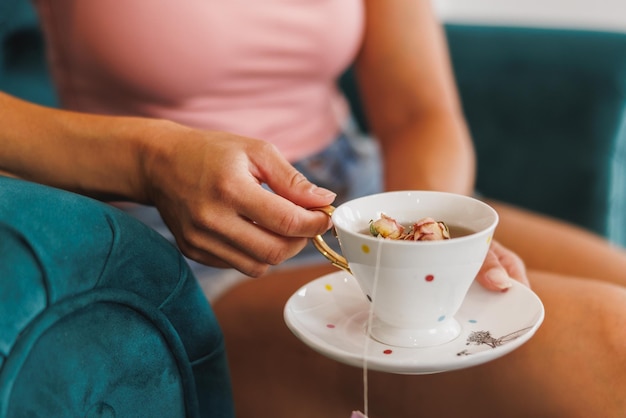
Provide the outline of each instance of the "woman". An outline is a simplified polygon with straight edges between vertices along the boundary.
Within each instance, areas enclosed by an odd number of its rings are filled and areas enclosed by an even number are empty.
[[[224,131],[269,141],[314,183],[324,186],[324,177],[344,176],[328,188],[339,191],[342,199],[376,190],[357,186],[341,191],[338,186],[356,184],[372,166],[372,147],[351,137],[346,104],[334,86],[334,79],[354,60],[368,121],[381,150],[384,189],[433,189],[472,194],[475,163],[471,141],[463,119],[441,31],[427,0],[261,1],[157,3],[129,1],[119,4],[39,0],[37,4],[51,48],[50,55],[63,104],[70,109],[86,112],[171,119],[193,128]],[[492,290],[507,290],[511,278],[530,283],[545,303],[548,318],[534,339],[506,358],[466,371],[423,377],[373,374],[369,385],[373,417],[423,414],[429,416],[619,416],[624,410],[626,358],[626,256],[590,234],[542,217],[493,202],[502,217],[496,239],[478,280]],[[289,194],[289,187],[261,162],[250,164],[253,153],[246,139],[219,136],[192,143],[167,134],[181,129],[178,124],[174,130],[163,129],[142,142],[144,148],[158,149],[146,163],[154,188],[146,198],[143,183],[125,197],[157,206],[185,254],[210,265],[219,257],[248,274],[257,275],[284,258],[287,251],[275,253],[275,246],[261,244],[268,235],[245,208],[243,200],[261,198],[260,213],[276,215],[267,195],[252,187],[242,190],[224,184],[265,182],[282,197],[283,209],[290,199],[298,206],[311,207],[332,199],[328,194],[316,197]],[[297,280],[281,280],[294,274],[286,272],[238,285],[217,303],[231,353],[235,396],[248,401],[238,406],[241,416],[346,416],[361,396],[360,372],[313,354],[286,332],[279,313],[287,296],[304,282],[327,270],[325,266],[299,272]],[[242,254],[242,231],[260,235],[246,258]],[[292,235],[303,237],[329,226],[318,218],[307,218],[312,226]],[[286,211],[278,214],[276,233],[294,230]],[[179,165],[195,164],[197,171],[178,169],[170,163],[181,150],[188,152]],[[241,229],[231,228],[230,221],[245,218],[257,223],[240,223]],[[201,148],[222,150],[220,155],[197,151]],[[111,166],[124,161],[123,155],[113,155]],[[463,402],[447,402],[450,392]],[[198,199],[212,202],[199,210]],[[346,155],[355,165],[345,170]],[[217,225],[227,225],[219,234],[213,233]],[[202,226],[191,234],[186,226]]]

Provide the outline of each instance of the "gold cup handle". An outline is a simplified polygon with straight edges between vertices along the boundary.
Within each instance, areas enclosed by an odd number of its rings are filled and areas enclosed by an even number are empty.
[[[317,235],[311,239],[316,249],[325,257],[335,266],[350,273],[351,273],[347,260],[343,256],[339,254],[335,251],[326,243],[321,235]],[[327,216],[332,217],[335,207],[331,205],[318,208],[313,208],[312,210],[320,211],[326,214]]]

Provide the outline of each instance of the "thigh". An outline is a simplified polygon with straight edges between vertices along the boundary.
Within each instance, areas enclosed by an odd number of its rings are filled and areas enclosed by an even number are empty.
[[[500,222],[496,231],[495,238],[504,245],[517,253],[524,261],[529,269],[539,270],[580,277],[592,278],[626,286],[626,250],[611,244],[604,239],[586,230],[561,221],[517,208],[498,202],[488,202],[500,213]]]
[[[546,320],[533,339],[516,351],[491,363],[461,371],[423,376],[407,376],[369,372],[368,377],[370,418],[412,416],[445,417],[516,417],[543,416],[572,418],[593,416],[618,417],[626,408],[623,395],[626,391],[626,292],[624,288],[606,283],[530,271],[534,288],[546,305]],[[332,271],[331,267],[324,265],[303,269],[281,271],[260,279],[241,284],[228,293],[214,305],[224,331],[232,374],[238,417],[348,417],[351,410],[363,409],[363,372],[358,368],[346,366],[315,353],[292,335],[283,322],[282,311],[287,298],[300,286],[326,272]]]

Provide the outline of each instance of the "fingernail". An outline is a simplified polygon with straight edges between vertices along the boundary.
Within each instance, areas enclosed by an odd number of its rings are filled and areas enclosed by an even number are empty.
[[[336,197],[336,193],[324,188],[315,186],[312,190],[312,193],[319,196],[326,197],[332,197],[332,198]]]
[[[504,292],[505,291],[512,287],[512,283],[511,279],[505,271],[499,268],[494,268],[486,272],[486,277],[495,287]]]

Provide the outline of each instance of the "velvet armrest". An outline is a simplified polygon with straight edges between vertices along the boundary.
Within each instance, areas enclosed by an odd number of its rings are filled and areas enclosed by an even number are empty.
[[[232,417],[234,414],[222,332],[209,304],[178,250],[150,228],[113,207],[79,195],[0,176],[0,417],[62,417],[73,416],[96,417]]]

